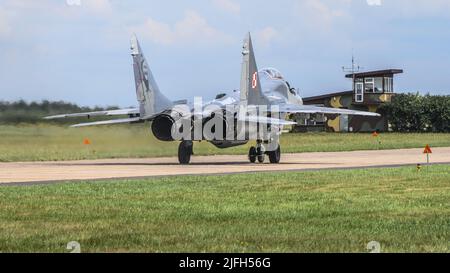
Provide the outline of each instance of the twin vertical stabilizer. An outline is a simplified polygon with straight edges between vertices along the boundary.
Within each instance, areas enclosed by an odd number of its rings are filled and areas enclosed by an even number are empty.
[[[173,103],[161,93],[146,60],[137,38],[134,34],[131,40],[131,54],[133,59],[133,63],[137,98],[141,117],[145,119],[153,116],[173,106]]]
[[[250,33],[248,33],[244,40],[242,55],[243,53],[243,58],[241,74],[240,95],[240,100],[241,104],[250,105],[268,105],[269,103],[268,99],[264,96],[262,90],[255,57]]]

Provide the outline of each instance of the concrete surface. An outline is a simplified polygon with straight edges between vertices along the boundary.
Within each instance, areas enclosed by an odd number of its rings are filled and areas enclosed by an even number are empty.
[[[191,165],[179,165],[176,158],[121,159],[88,160],[78,161],[44,162],[32,162],[0,163],[0,184],[12,183],[17,184],[23,183],[28,184],[57,182],[58,181],[145,177],[180,175],[243,173],[247,172],[308,170],[325,169],[336,169],[397,166],[421,163],[426,163],[426,156],[422,153],[424,149],[404,149],[400,150],[366,151],[289,154],[282,154],[282,162],[278,164],[252,164],[248,162],[246,155],[232,156],[193,156]],[[434,148],[431,157],[431,162],[450,164],[450,148]]]

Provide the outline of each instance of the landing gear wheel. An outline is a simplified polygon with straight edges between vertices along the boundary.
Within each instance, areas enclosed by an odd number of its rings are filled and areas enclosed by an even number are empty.
[[[280,163],[281,155],[280,145],[278,145],[277,149],[274,151],[272,151],[268,152],[270,163],[275,164],[276,164]]]
[[[191,157],[191,156],[193,153],[193,145],[192,141],[182,141],[179,146],[178,151],[178,157],[179,163],[184,165],[189,164]]]
[[[258,155],[257,158],[259,163],[264,163],[265,159],[265,155],[264,154],[262,155]]]
[[[249,150],[249,152],[248,156],[249,160],[251,163],[255,163],[256,162],[257,154],[256,149],[255,147],[251,147]]]
[[[265,155],[261,148],[257,148],[256,150],[257,154],[257,159],[259,163],[264,163],[265,159]]]

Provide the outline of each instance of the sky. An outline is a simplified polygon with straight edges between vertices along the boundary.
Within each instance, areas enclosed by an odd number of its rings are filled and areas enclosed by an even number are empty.
[[[276,1],[238,0],[146,0],[0,0],[0,100],[8,101],[22,99],[27,101],[62,100],[88,106],[136,106],[136,99],[129,40],[133,32],[137,35],[161,91],[172,100],[187,99],[192,101],[194,96],[202,96],[206,99],[214,98],[216,94],[239,89],[242,41],[247,31],[251,31],[259,68],[275,66],[284,76],[304,97],[351,89],[351,82],[346,78],[341,66],[351,67],[352,51],[358,64],[365,70],[396,68],[404,69],[405,73],[396,77],[395,86],[396,92],[416,92],[436,94],[450,94],[450,0],[280,0]]]

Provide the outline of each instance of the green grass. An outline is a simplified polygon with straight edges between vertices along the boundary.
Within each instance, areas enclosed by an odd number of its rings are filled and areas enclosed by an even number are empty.
[[[32,186],[14,186],[0,187],[0,252],[66,252],[65,247],[69,241],[79,241],[82,252],[366,252],[367,243],[374,240],[381,243],[381,252],[450,252],[450,165],[430,166],[418,173],[414,167],[337,171],[272,173],[220,176],[192,176],[119,181],[89,182]]]
[[[150,157],[173,156],[177,154],[177,143],[166,143],[158,141],[151,134],[149,125],[118,126],[104,127],[73,128],[51,125],[30,125],[14,126],[0,125],[0,162],[23,161],[74,160],[87,159],[135,157]],[[411,148],[424,147],[427,143],[434,147],[450,146],[450,134],[380,134],[381,144],[370,134],[308,133],[306,134],[284,134],[281,138],[282,151],[287,153],[302,152],[342,151],[363,150]],[[194,144],[194,152],[198,155],[229,154],[246,154],[251,143],[245,146],[221,150],[206,142]],[[92,145],[83,145],[83,139],[90,138]]]

